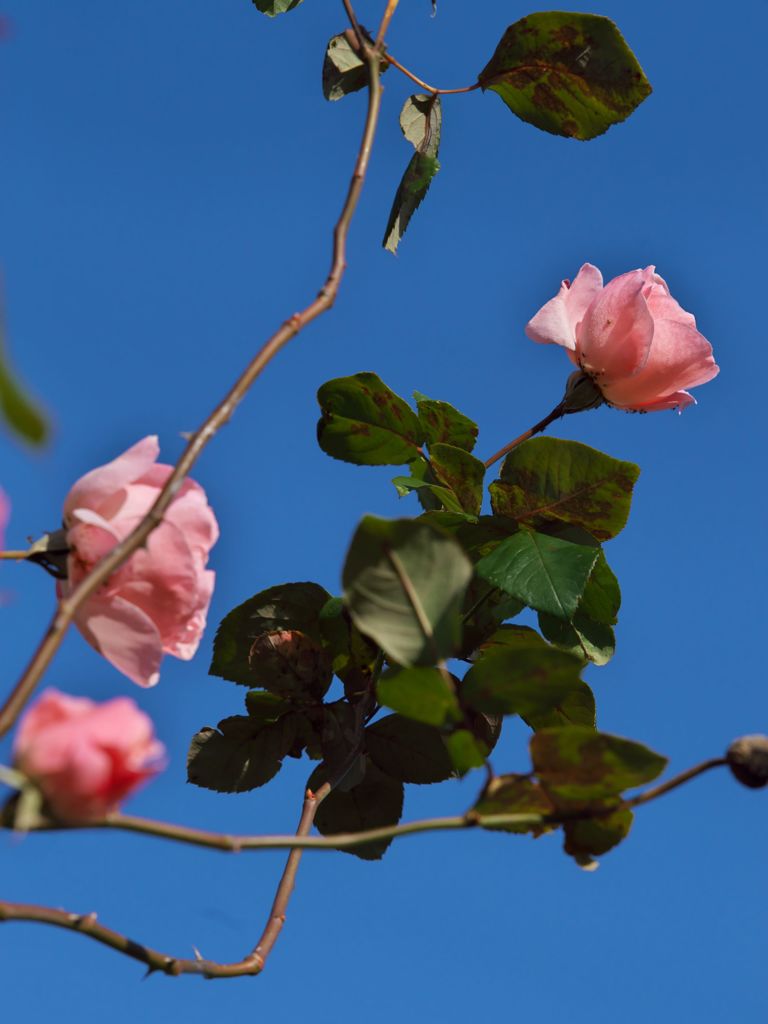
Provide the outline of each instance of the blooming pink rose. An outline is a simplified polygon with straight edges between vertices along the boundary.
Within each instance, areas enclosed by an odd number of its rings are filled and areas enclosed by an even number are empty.
[[[159,667],[163,652],[187,660],[194,655],[203,632],[216,574],[205,568],[209,551],[218,538],[218,524],[201,486],[187,478],[166,512],[163,522],[150,534],[146,546],[138,551],[79,609],[75,621],[84,638],[119,670],[139,685],[152,686],[159,680]],[[159,452],[157,437],[149,436],[138,442],[115,460],[88,473],[73,486],[64,504],[64,520],[70,552],[67,560],[68,578],[57,585],[59,596],[67,596],[100,559],[133,530],[157,498],[173,467],[155,463]]]
[[[573,282],[563,281],[558,295],[545,304],[526,326],[526,334],[536,342],[558,344],[565,347],[571,360],[594,381],[608,404],[624,410],[649,411],[685,407],[696,402],[685,389],[706,383],[720,372],[713,358],[711,344],[697,331],[694,316],[681,308],[653,266],[628,272],[612,280],[604,287],[601,272],[591,264],[584,264]]]
[[[120,802],[160,769],[165,747],[154,738],[152,722],[130,698],[121,697],[99,704],[85,698],[72,697],[49,688],[22,717],[14,740],[14,762],[16,767],[36,784],[45,798],[51,812],[62,821],[78,822],[98,819],[117,809]]]

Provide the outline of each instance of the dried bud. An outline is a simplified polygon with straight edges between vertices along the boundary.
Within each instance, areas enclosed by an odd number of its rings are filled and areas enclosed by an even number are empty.
[[[728,749],[726,757],[732,773],[736,779],[744,785],[751,788],[761,788],[768,785],[768,736],[758,734],[742,737],[734,741]]]

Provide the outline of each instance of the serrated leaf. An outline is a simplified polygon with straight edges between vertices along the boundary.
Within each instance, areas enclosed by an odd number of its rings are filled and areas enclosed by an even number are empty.
[[[477,424],[446,402],[430,399],[418,392],[414,392],[419,418],[429,446],[438,443],[449,444],[472,453],[478,434]]]
[[[293,716],[285,716],[273,724],[263,726],[249,717],[235,716],[219,722],[218,730],[207,726],[192,738],[187,760],[188,781],[198,786],[220,792],[234,793],[248,791],[263,785],[276,775],[295,738],[295,722]]]
[[[552,814],[556,809],[539,785],[524,776],[510,774],[494,777],[483,792],[473,809],[480,816],[511,814],[527,814],[545,816]],[[530,833],[536,837],[558,826],[535,821],[530,823],[499,825],[480,823],[485,828],[519,834]]]
[[[425,436],[417,416],[406,402],[387,387],[375,373],[363,372],[351,376],[333,379],[322,385],[318,392],[318,400],[322,413],[317,430],[318,442],[323,451],[335,458],[360,465],[403,465],[418,457]]]
[[[358,42],[354,30],[348,29],[344,33],[334,36],[329,40],[323,64],[322,78],[323,94],[328,101],[336,101],[351,93],[365,88],[369,85],[368,67],[367,62],[360,56]],[[380,73],[387,71],[389,67],[388,61],[380,60]],[[362,29],[369,43],[374,43],[369,34]]]
[[[380,703],[408,718],[434,726],[441,726],[447,722],[462,718],[455,690],[438,668],[401,668],[393,665],[380,678],[377,684],[377,694]]]
[[[365,734],[366,748],[372,760],[385,773],[401,782],[427,784],[443,781],[453,775],[453,765],[440,732],[434,727],[394,714],[381,719],[366,729]]]
[[[576,611],[599,553],[596,548],[575,544],[548,535],[527,530],[522,530],[500,543],[492,552],[477,563],[475,570],[478,577],[532,608],[571,622]]]
[[[345,598],[352,620],[359,630],[380,646],[390,660],[405,667],[413,665],[434,665],[453,654],[461,638],[461,609],[465,590],[472,573],[471,564],[457,542],[418,520],[384,520],[369,516],[363,519],[352,540],[343,571]]]
[[[259,686],[275,694],[295,700],[314,702],[320,701],[330,686],[333,675],[331,655],[314,640],[299,630],[279,630],[261,634],[255,639],[250,650],[249,661],[252,672],[252,685]]]
[[[640,471],[634,464],[617,460],[585,445],[553,438],[533,438],[521,444],[508,455],[502,466],[500,479],[490,485],[491,499],[494,513],[537,528],[568,524],[582,528],[599,540],[607,540],[617,535],[625,525],[628,517],[633,488]]]
[[[664,770],[668,760],[643,745],[629,740],[577,726],[564,728],[546,729],[533,734],[530,745],[534,771],[550,796],[559,801],[595,801],[618,795],[625,790],[652,781]]]
[[[401,818],[404,792],[402,784],[377,768],[375,764],[367,760],[362,781],[347,791],[335,789],[319,804],[315,818],[315,825],[323,835],[332,835],[340,833],[353,833],[397,824]],[[381,858],[392,840],[383,840],[343,851],[366,860],[377,860]],[[324,766],[320,766],[311,776],[307,783],[308,789],[316,790],[327,780],[328,774]]]
[[[613,124],[623,121],[652,91],[640,65],[615,24],[607,18],[597,15],[554,11],[536,13],[521,19],[507,29],[489,63],[478,76],[482,89],[495,91],[517,116],[543,130],[558,135],[585,140],[601,135]]]
[[[295,8],[303,2],[303,0],[251,0],[257,9],[270,17],[285,13]]]
[[[485,469],[484,464],[462,448],[442,443],[434,443],[430,449],[430,461],[432,469],[438,479],[451,490],[458,500],[461,511],[473,516],[479,516],[482,504]]]
[[[573,692],[584,685],[580,679],[581,660],[550,646],[532,631],[521,630],[516,633],[514,642],[485,647],[463,680],[460,694],[462,702],[479,711],[504,714],[518,714],[527,719],[553,711]]]
[[[612,657],[615,651],[615,637],[612,626],[616,621],[621,599],[618,583],[601,550],[571,623],[545,613],[539,613],[539,625],[544,636],[560,648],[582,656],[598,665],[606,664]]]
[[[416,148],[398,188],[385,232],[383,246],[394,254],[413,214],[423,200],[440,165],[437,159],[441,134],[442,116],[440,99],[436,94],[428,96],[417,94],[407,100],[401,112],[400,123],[404,135]]]
[[[319,644],[322,639],[319,626],[320,612],[331,596],[320,585],[310,582],[280,584],[260,592],[231,611],[220,623],[214,642],[213,657],[208,673],[242,685],[252,686],[257,685],[250,659],[252,647],[258,636],[278,630],[299,630]]]

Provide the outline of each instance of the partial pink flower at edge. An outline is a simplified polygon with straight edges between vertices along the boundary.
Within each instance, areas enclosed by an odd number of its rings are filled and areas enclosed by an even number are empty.
[[[628,411],[655,411],[674,408],[681,410],[695,401],[687,390],[713,379],[719,371],[712,354],[712,346],[697,329],[694,316],[681,308],[653,266],[628,272],[603,285],[600,270],[585,263],[572,283],[563,280],[559,293],[541,308],[526,326],[526,333],[533,341],[558,344],[565,348],[571,361],[591,377],[608,404]]]
[[[19,724],[14,741],[14,765],[39,788],[54,816],[63,821],[73,823],[97,820],[117,810],[121,802],[162,769],[165,749],[155,737],[152,721],[130,698],[122,697],[100,703],[48,689],[24,714]]]
[[[216,574],[206,568],[209,552],[219,535],[218,524],[201,486],[187,478],[167,510],[163,522],[150,534],[146,546],[136,552],[78,612],[75,622],[85,639],[120,671],[140,686],[156,685],[163,653],[187,660],[193,656],[203,635]],[[159,453],[157,437],[147,436],[110,463],[90,471],[74,484],[64,502],[64,518],[70,550],[67,579],[56,584],[59,596],[67,596],[100,559],[133,530],[153,504],[173,467],[155,462]]]

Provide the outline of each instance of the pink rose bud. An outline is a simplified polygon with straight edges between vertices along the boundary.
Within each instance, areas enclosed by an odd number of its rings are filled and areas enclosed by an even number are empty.
[[[123,697],[99,703],[83,698],[72,697],[53,689],[47,689],[21,719],[14,741],[14,763],[17,769],[35,783],[42,793],[52,814],[61,821],[82,822],[99,819],[116,810],[119,803],[160,770],[165,747],[155,739],[151,719],[138,708],[133,700]]]
[[[720,372],[713,358],[711,344],[697,331],[694,316],[681,308],[653,266],[628,272],[603,285],[601,271],[589,264],[584,264],[573,282],[563,281],[558,295],[545,304],[526,326],[526,334],[536,342],[558,344],[566,348],[571,361],[592,379],[607,403],[617,408],[642,412],[676,408],[680,410],[696,401],[685,389],[706,383]]]
[[[216,573],[206,569],[208,554],[219,535],[217,522],[201,486],[186,478],[161,522],[145,543],[79,610],[75,621],[84,638],[112,664],[141,687],[157,684],[161,657],[165,653],[187,661],[195,654],[204,630]],[[64,520],[70,552],[67,561],[67,579],[56,584],[59,597],[66,597],[101,558],[132,531],[150,509],[173,467],[156,463],[159,450],[157,438],[151,435],[138,442],[115,460],[88,473],[73,486],[64,504]]]

